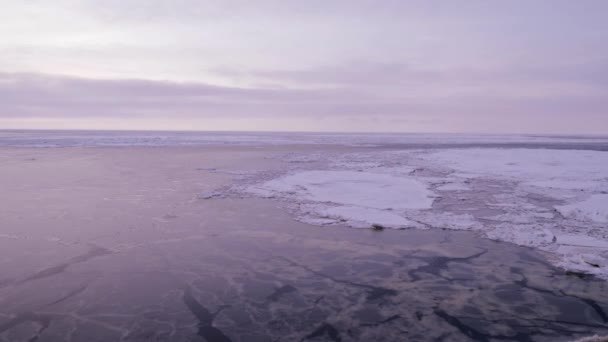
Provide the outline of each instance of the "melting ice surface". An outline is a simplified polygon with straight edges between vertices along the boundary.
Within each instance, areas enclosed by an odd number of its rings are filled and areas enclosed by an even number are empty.
[[[586,272],[608,279],[608,151],[500,148],[473,148],[469,149],[410,150],[406,151],[378,151],[337,156],[317,155],[312,158],[319,169],[311,170],[301,166],[278,178],[250,186],[247,191],[261,196],[280,198],[292,203],[297,216],[302,221],[319,225],[342,224],[364,228],[376,224],[394,228],[441,228],[475,230],[490,238],[542,249],[550,253],[554,263],[567,269]],[[301,156],[298,161],[309,160]],[[295,160],[293,155],[287,160]]]

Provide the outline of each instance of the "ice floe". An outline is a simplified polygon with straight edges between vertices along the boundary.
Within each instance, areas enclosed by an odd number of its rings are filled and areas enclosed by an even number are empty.
[[[433,200],[433,194],[425,184],[414,179],[369,172],[337,171],[305,171],[266,182],[260,185],[254,186],[249,190],[269,196],[275,195],[292,197],[296,199],[318,202],[325,202],[360,207],[386,210],[397,209],[427,209],[431,207]]]
[[[339,224],[366,229],[376,224],[391,228],[452,229],[478,231],[488,238],[540,249],[549,253],[554,264],[572,270],[594,274],[608,279],[608,182],[608,152],[580,150],[481,148],[461,149],[435,149],[367,152],[324,155],[317,153],[309,158],[316,161],[312,169],[288,167],[284,176],[247,185],[246,191],[255,195],[280,199],[289,202],[298,220],[317,225]],[[299,160],[309,160],[304,156],[298,156]]]

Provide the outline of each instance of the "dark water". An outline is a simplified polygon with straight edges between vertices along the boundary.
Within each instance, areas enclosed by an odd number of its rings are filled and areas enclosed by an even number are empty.
[[[539,254],[530,249],[478,238],[469,232],[408,230],[400,231],[308,226],[294,221],[273,202],[265,200],[210,200],[198,205],[208,217],[208,231],[196,230],[179,212],[168,227],[173,233],[172,238],[134,238],[132,244],[115,244],[118,238],[109,236],[87,245],[79,252],[58,260],[52,266],[12,278],[0,275],[0,341],[206,341],[211,342],[304,341],[570,341],[576,337],[608,332],[608,288],[606,282],[566,273],[553,267]],[[37,254],[37,245],[31,241],[14,239],[10,242],[15,249],[23,248]],[[0,267],[12,275],[20,261],[6,259]]]

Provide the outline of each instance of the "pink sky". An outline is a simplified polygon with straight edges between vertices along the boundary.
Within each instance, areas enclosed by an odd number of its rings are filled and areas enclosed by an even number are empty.
[[[608,133],[608,20],[608,2],[599,0],[473,1],[169,1],[151,0],[90,2],[59,0],[4,3],[0,18],[0,128],[168,129],[436,132],[469,132]]]

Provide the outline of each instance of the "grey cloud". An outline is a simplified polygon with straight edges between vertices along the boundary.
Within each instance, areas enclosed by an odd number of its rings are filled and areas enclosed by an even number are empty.
[[[0,73],[0,117],[24,118],[33,117],[85,118],[90,117],[162,117],[180,119],[196,117],[233,118],[246,117],[288,117],[341,117],[346,120],[367,117],[390,121],[399,119],[416,120],[454,120],[461,116],[465,121],[472,117],[494,119],[498,122],[505,117],[531,118],[536,116],[557,117],[568,115],[581,120],[588,116],[598,117],[605,114],[608,104],[608,96],[558,96],[542,98],[517,98],[494,96],[465,95],[449,97],[420,99],[395,95],[391,98],[379,98],[368,92],[359,92],[337,88],[305,90],[299,89],[276,89],[223,87],[198,83],[182,83],[163,81],[137,80],[97,80],[53,75]]]
[[[0,116],[69,116],[158,115],[245,115],[285,113],[289,115],[294,114],[320,113],[324,114],[334,111],[337,107],[360,106],[365,109],[366,105],[360,101],[374,101],[371,97],[348,90],[332,89],[312,90],[275,89],[226,87],[199,83],[187,83],[130,79],[116,80],[88,79],[53,75],[10,73],[0,73]]]
[[[495,84],[514,84],[520,82],[530,82],[545,83],[560,82],[608,88],[608,56],[602,60],[585,63],[570,63],[552,64],[548,62],[538,65],[530,64],[526,65],[485,68],[453,68],[445,70],[417,68],[404,63],[368,63],[364,62],[297,70],[250,70],[246,71],[226,69],[214,70],[217,74],[234,78],[249,78],[266,82],[288,82],[300,84],[333,85],[355,87],[361,87],[381,85],[389,86],[410,85],[421,85],[434,83],[481,86]]]

